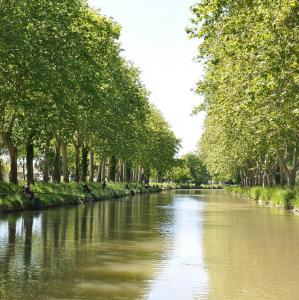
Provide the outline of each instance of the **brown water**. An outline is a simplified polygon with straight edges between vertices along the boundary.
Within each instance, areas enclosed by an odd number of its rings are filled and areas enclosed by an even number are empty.
[[[152,300],[231,299],[299,299],[299,217],[282,210],[257,206],[256,204],[230,195],[222,191],[176,191],[146,196],[138,196],[117,201],[109,201],[77,207],[56,209],[38,213],[28,212],[6,216],[0,216],[0,299],[147,299]]]

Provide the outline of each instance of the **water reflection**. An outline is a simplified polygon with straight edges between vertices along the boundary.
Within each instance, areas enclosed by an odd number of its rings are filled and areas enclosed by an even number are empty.
[[[55,209],[39,213],[28,212],[0,217],[0,299],[131,299],[165,300],[228,299],[297,299],[299,293],[299,218],[282,210],[258,207],[255,203],[234,197],[221,191],[178,191],[156,195],[135,197],[116,201],[109,201],[69,208]]]
[[[178,196],[174,196],[174,201],[173,205],[175,221],[172,227],[172,231],[171,248],[159,276],[155,280],[150,288],[149,293],[148,300],[169,299],[205,299],[208,292],[208,274],[205,265],[202,246],[202,238],[203,232],[202,227],[203,223],[202,212],[204,208],[204,203],[195,198]]]
[[[238,299],[278,299],[283,300],[298,299],[299,291],[299,217],[282,210],[258,206],[255,202],[249,201],[220,192],[215,192],[202,197],[207,204],[204,214],[205,224],[203,244],[206,262],[209,271],[210,285],[210,291],[208,299],[221,299],[225,300]]]
[[[2,216],[0,220],[0,299],[75,299],[137,299],[142,297],[150,280],[154,278],[157,265],[166,249],[166,242],[163,236],[163,227],[169,227],[172,221],[171,214],[166,210],[159,209],[159,203],[168,204],[172,198],[166,194],[162,198],[155,195],[139,197],[117,201],[110,201],[78,207],[57,209],[43,212],[39,214],[27,212],[19,215]]]

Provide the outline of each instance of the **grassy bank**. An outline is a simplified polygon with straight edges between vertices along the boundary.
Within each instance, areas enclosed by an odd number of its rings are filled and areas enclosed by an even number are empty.
[[[23,210],[37,210],[60,206],[80,204],[91,201],[99,201],[109,199],[116,199],[127,196],[137,194],[142,194],[159,192],[163,189],[159,186],[146,188],[144,185],[134,183],[130,184],[118,183],[108,183],[107,188],[102,189],[99,183],[89,183],[88,185],[91,190],[91,194],[83,193],[82,184],[76,183],[62,183],[58,184],[50,183],[37,183],[31,186],[31,189],[35,195],[33,200],[28,199],[23,196],[22,189],[22,184],[18,185],[2,182],[0,185],[0,213],[4,213]],[[166,185],[164,188],[168,188]]]
[[[223,187],[222,185],[214,184],[204,184],[198,185],[200,186],[193,184],[189,184],[186,183],[182,184],[177,184],[176,183],[175,188],[180,189],[223,189]]]
[[[242,196],[248,197],[257,201],[261,201],[268,205],[279,206],[283,207],[287,209],[294,209],[299,212],[299,188],[293,191],[287,188],[281,187],[248,187],[230,186],[225,189]]]

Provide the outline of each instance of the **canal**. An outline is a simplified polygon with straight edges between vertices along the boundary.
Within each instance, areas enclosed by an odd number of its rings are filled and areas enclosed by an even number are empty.
[[[101,300],[120,299],[176,300],[211,299],[228,300],[237,299],[299,299],[299,217],[281,209],[262,207],[251,201],[238,198],[224,191],[191,191],[178,190],[159,194],[146,195],[80,206],[55,209],[42,212],[28,212],[0,216],[0,299],[97,299]]]

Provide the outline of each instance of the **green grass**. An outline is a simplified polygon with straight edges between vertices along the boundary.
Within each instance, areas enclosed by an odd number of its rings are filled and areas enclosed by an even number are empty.
[[[174,187],[176,187],[178,189],[223,189],[223,187],[222,185],[214,184],[202,184],[199,186],[198,186],[193,183],[192,184],[182,183],[183,184],[179,184],[175,185],[174,183]]]
[[[267,204],[273,205],[282,206],[288,209],[299,209],[299,189],[291,190],[285,187],[246,187],[234,186],[230,186],[225,188],[226,189],[241,196],[245,196],[257,201],[261,200]]]
[[[202,189],[223,189],[223,185],[215,184],[201,184],[200,187]]]
[[[20,188],[17,184],[13,184],[5,182],[0,182],[0,195],[5,194],[12,194],[18,192],[18,191]]]
[[[108,183],[107,188],[103,189],[99,183],[87,183],[91,190],[91,194],[84,194],[82,189],[83,183],[62,183],[58,184],[52,183],[37,183],[31,186],[31,189],[35,194],[34,200],[30,200],[25,198],[22,193],[22,187],[23,183],[16,185],[4,182],[0,182],[0,212],[9,212],[28,209],[34,210],[66,205],[73,205],[91,201],[92,200],[97,201],[109,199],[115,199],[134,194],[142,194],[162,191],[160,187],[155,187],[146,188],[143,184],[129,183]]]

